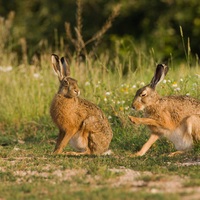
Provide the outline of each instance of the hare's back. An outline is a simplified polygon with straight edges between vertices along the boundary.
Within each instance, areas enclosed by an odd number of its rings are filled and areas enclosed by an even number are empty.
[[[200,114],[200,101],[198,99],[190,97],[191,96],[167,96],[169,97],[165,97],[161,100],[165,105],[165,106],[170,108],[172,110],[178,113],[185,113],[185,115],[198,114]]]
[[[88,114],[89,115],[95,116],[98,117],[102,118],[100,117],[104,116],[105,117],[103,112],[102,111],[98,106],[91,102],[85,99],[83,99],[79,98],[79,109],[81,110],[85,110]]]
[[[174,102],[176,104],[180,104],[178,105],[184,106],[200,108],[200,100],[197,99],[189,96],[169,96],[164,98],[162,98],[168,100],[172,101],[169,103],[173,103]]]
[[[111,128],[108,120],[103,111],[97,106],[91,102],[88,101],[84,99],[79,99],[80,101],[80,110],[85,110],[86,113],[87,111],[87,116],[85,120],[84,121],[86,125],[86,128],[92,132],[101,132],[105,133],[107,132],[111,132]]]

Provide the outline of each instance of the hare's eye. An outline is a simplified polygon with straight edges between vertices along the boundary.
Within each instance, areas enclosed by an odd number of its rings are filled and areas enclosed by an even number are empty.
[[[147,94],[147,92],[145,91],[143,91],[140,96],[143,97],[145,97]]]

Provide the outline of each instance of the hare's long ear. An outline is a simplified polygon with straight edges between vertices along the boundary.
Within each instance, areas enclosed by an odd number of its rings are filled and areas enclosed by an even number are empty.
[[[64,76],[70,76],[70,68],[65,58],[63,57],[62,56],[61,61],[63,68],[63,72]]]
[[[54,71],[57,75],[60,81],[61,80],[62,80],[64,76],[63,72],[63,68],[59,58],[60,57],[55,54],[52,54],[51,58],[52,62],[52,66]]]
[[[168,71],[168,67],[164,64],[158,64],[153,78],[152,79],[149,86],[153,89],[155,89],[157,85],[158,84],[163,80],[166,75]]]

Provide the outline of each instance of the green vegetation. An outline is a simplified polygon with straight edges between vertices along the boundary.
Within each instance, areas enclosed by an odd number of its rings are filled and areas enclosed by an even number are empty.
[[[19,63],[25,62],[32,63],[34,56],[45,52],[50,45],[55,52],[60,45],[62,49],[69,56],[73,55],[75,49],[79,51],[82,44],[81,40],[86,42],[90,40],[86,47],[89,52],[92,48],[98,54],[106,48],[113,49],[109,53],[114,56],[113,42],[118,42],[118,39],[122,39],[137,46],[144,46],[147,52],[151,52],[156,57],[156,61],[162,60],[167,61],[171,59],[182,61],[185,57],[185,53],[182,48],[182,41],[180,31],[181,26],[184,36],[184,42],[191,47],[192,57],[198,59],[200,52],[199,42],[200,28],[200,5],[198,0],[153,0],[149,1],[143,0],[109,0],[109,2],[104,0],[58,0],[50,3],[46,0],[41,1],[35,0],[19,0],[6,1],[0,0],[0,16],[13,22],[11,23],[6,22],[10,35],[9,40],[5,40],[0,46],[5,43],[10,45],[9,50],[20,56]],[[101,35],[106,31],[101,40],[91,41],[97,33]],[[79,36],[79,44],[75,46],[72,38],[76,40]],[[115,12],[118,5],[121,5],[119,12]],[[27,52],[27,58],[23,57],[24,52]],[[5,56],[1,54],[1,59],[0,64]],[[77,13],[77,7],[80,8]]]
[[[82,96],[92,101],[100,106],[106,114],[112,126],[114,137],[110,147],[114,153],[110,156],[102,156],[68,157],[63,155],[57,156],[52,155],[58,131],[52,122],[49,115],[49,106],[58,86],[58,81],[50,66],[50,56],[42,61],[44,63],[41,69],[33,66],[27,66],[13,67],[11,71],[5,72],[1,71],[0,126],[1,133],[0,138],[0,177],[2,185],[0,189],[0,197],[4,199],[80,199],[114,199],[180,199],[184,196],[192,195],[196,188],[200,187],[198,174],[199,168],[195,163],[199,160],[200,147],[197,143],[194,149],[184,155],[171,158],[167,155],[174,150],[173,145],[164,138],[157,142],[143,158],[130,158],[130,154],[140,149],[147,139],[149,134],[147,128],[143,126],[133,126],[127,118],[128,114],[142,115],[131,110],[131,102],[137,89],[150,81],[155,66],[146,64],[135,72],[129,71],[124,75],[120,63],[117,59],[102,59],[107,56],[102,54],[98,60],[89,59],[80,65],[73,61],[71,65],[73,77],[79,80]],[[187,94],[199,98],[199,67],[188,68],[186,64],[176,69],[171,68],[164,82],[157,88],[162,95],[179,94]],[[156,185],[156,183],[170,182],[172,178],[172,184],[177,181],[174,176],[181,180],[181,189],[173,190]],[[126,174],[126,170],[132,170],[131,173],[142,173],[135,177],[116,186],[114,185]],[[110,62],[116,62],[116,67],[113,71],[107,68]],[[184,163],[192,163],[188,166]],[[117,168],[119,171],[111,171]]]
[[[0,84],[1,90],[0,103],[0,199],[6,200],[19,199],[95,199],[132,199],[173,200],[198,198],[200,185],[199,163],[200,143],[196,143],[193,150],[184,154],[173,157],[167,156],[175,150],[173,145],[164,138],[155,143],[146,155],[142,157],[130,157],[131,154],[139,150],[149,136],[148,129],[144,126],[134,126],[128,119],[128,114],[140,116],[143,114],[131,109],[131,103],[137,89],[149,83],[153,75],[157,61],[163,57],[153,50],[148,51],[145,41],[138,45],[128,36],[121,38],[112,35],[112,49],[106,48],[98,53],[91,50],[85,54],[84,60],[77,60],[76,53],[71,55],[70,60],[72,77],[78,80],[81,91],[81,96],[97,104],[104,111],[110,122],[113,130],[114,136],[110,146],[113,152],[111,156],[82,156],[78,157],[62,155],[52,155],[58,131],[52,122],[49,113],[49,109],[51,101],[58,88],[58,80],[51,67],[51,53],[55,53],[61,56],[66,55],[65,48],[68,44],[57,35],[57,47],[53,49],[50,43],[42,43],[40,55],[40,59],[30,63],[31,54],[27,49],[31,49],[25,38],[21,39],[21,54],[13,47],[18,39],[12,35],[13,23],[13,16],[11,12],[8,18],[0,20],[2,27],[0,31],[0,50],[1,54],[0,77]],[[186,55],[181,61],[172,57],[168,60],[170,70],[165,80],[158,86],[158,90],[161,95],[186,94],[200,99],[200,70],[199,61],[190,50],[190,44],[184,41],[184,34],[180,33],[181,52]],[[94,41],[98,41],[102,35],[98,35]],[[144,1],[134,2],[143,5]],[[71,150],[68,145],[65,150]],[[191,1],[193,6],[196,1]]]

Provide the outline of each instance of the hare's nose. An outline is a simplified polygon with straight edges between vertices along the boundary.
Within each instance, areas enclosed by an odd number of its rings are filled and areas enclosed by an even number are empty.
[[[132,104],[132,109],[136,110],[136,108],[133,102]]]

